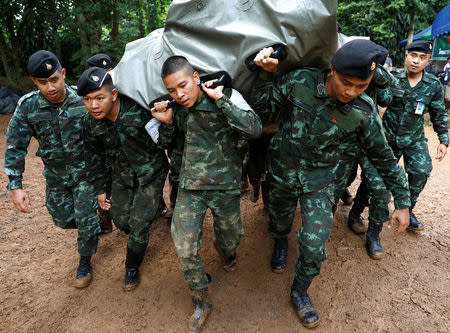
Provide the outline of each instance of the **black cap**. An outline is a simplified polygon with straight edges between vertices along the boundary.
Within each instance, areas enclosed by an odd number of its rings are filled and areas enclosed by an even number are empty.
[[[89,67],[97,67],[107,69],[112,68],[112,63],[111,59],[108,55],[104,54],[97,54],[91,57],[87,60],[87,65],[88,63]]]
[[[411,51],[415,51],[422,52],[427,54],[431,54],[432,52],[432,44],[430,41],[422,40],[417,40],[415,41],[414,41],[406,47],[406,50]]]
[[[105,69],[96,67],[91,67],[83,72],[78,81],[77,86],[77,93],[79,96],[83,96],[97,89],[101,88],[108,74],[108,73]]]
[[[28,61],[27,69],[30,76],[38,78],[48,78],[60,67],[60,63],[57,57],[52,53],[48,51],[44,50],[39,50],[31,55]]]
[[[375,70],[378,64],[382,64],[385,60],[389,52],[383,47],[369,40],[363,39],[355,39],[343,45],[334,55],[332,59],[332,64],[336,71],[342,74],[359,78],[364,80],[370,77]]]

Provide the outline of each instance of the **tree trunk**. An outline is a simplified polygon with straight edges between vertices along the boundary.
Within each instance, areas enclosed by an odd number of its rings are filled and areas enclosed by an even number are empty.
[[[11,52],[14,65],[18,70],[20,67],[19,47],[20,45],[19,37],[16,33],[14,26],[14,14],[9,6],[5,8],[4,14],[6,19],[6,32],[11,46],[9,50]],[[27,12],[25,9],[24,14],[26,17]],[[20,26],[23,26],[23,19]]]
[[[113,41],[117,41],[119,32],[119,26],[120,14],[118,9],[116,5],[113,9],[112,18],[112,22],[111,39]]]
[[[84,15],[82,14],[78,14],[77,17],[78,21],[80,38],[81,50],[82,59],[88,59],[90,56],[91,51],[88,36],[85,28],[86,24],[86,19]]]
[[[21,74],[20,67],[16,66],[14,58],[12,55],[11,48],[7,44],[5,39],[3,30],[0,28],[0,55],[5,72],[7,78],[10,83],[14,88],[22,90],[23,88],[23,82],[21,78]]]
[[[408,45],[413,41],[414,31],[414,20],[415,14],[414,12],[410,12],[409,15],[409,19],[410,19],[409,23],[408,32],[408,36],[407,45]]]
[[[55,49],[56,55],[59,60],[62,61],[62,56],[61,43],[58,32],[56,23],[54,24],[52,28],[53,36],[54,34]]]
[[[138,21],[139,33],[139,37],[143,38],[146,34],[144,23],[144,18],[143,13],[144,11],[143,6],[141,1],[137,0],[136,3],[136,7],[138,10]]]

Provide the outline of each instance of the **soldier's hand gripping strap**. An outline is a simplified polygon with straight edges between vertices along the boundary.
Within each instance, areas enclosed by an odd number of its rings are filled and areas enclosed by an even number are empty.
[[[281,60],[285,59],[288,55],[286,47],[282,44],[275,44],[271,47],[275,50],[274,51],[270,56],[270,58]],[[258,70],[262,68],[255,64],[254,59],[258,53],[260,51],[258,51],[249,56],[245,61],[245,63],[248,69],[253,72]]]

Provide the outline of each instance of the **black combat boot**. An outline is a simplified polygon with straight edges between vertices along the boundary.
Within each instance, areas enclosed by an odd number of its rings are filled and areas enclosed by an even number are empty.
[[[212,305],[209,299],[208,291],[208,287],[199,289],[190,288],[190,293],[192,297],[192,300],[194,311],[189,320],[187,330],[189,332],[200,332],[203,328],[211,310]]]
[[[112,232],[113,228],[112,223],[112,219],[110,215],[109,211],[104,210],[100,208],[99,207],[98,212],[99,222],[101,230],[100,234],[104,234]]]
[[[345,204],[344,205],[348,206],[352,205],[353,201],[353,198],[348,189],[345,189],[345,190],[341,197],[341,201]]]
[[[410,222],[407,230],[418,231],[424,230],[424,225],[420,222],[417,219],[412,210],[415,207],[413,206],[409,208]]]
[[[272,255],[271,260],[271,268],[273,272],[277,273],[281,273],[285,271],[287,264],[288,245],[288,241],[287,237],[281,237],[283,238],[278,238],[274,239],[274,246]]]
[[[127,291],[132,291],[137,287],[140,282],[139,275],[139,268],[143,260],[145,252],[144,250],[142,253],[136,253],[129,249],[127,249],[126,266],[126,270],[124,282],[124,289]]]
[[[348,226],[351,230],[357,234],[365,233],[366,229],[362,220],[360,216],[364,210],[365,207],[359,203],[355,201],[354,201],[353,205],[349,213],[348,220]]]
[[[317,327],[319,324],[319,315],[317,311],[312,303],[307,291],[312,281],[304,281],[294,278],[293,284],[291,288],[291,302],[298,315],[302,325],[309,329]]]
[[[235,253],[231,255],[225,255],[224,253],[220,247],[217,241],[214,241],[214,246],[217,251],[224,261],[224,264],[223,269],[228,271],[232,271],[236,270],[237,266],[237,258],[236,253]]]
[[[90,283],[92,279],[92,267],[90,262],[91,258],[91,256],[81,256],[80,258],[79,265],[77,269],[76,279],[74,284],[75,288],[81,289],[87,287]]]
[[[380,235],[383,225],[382,223],[377,223],[369,221],[368,229],[366,235],[366,244],[365,244],[368,254],[372,259],[379,260],[383,258],[383,249],[381,244]]]

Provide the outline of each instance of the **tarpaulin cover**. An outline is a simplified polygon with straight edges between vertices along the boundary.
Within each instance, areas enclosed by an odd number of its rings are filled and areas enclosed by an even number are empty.
[[[246,68],[244,61],[247,57],[265,47],[278,43],[287,46],[288,57],[280,63],[279,73],[300,66],[328,67],[337,46],[336,15],[337,0],[316,1],[302,0],[175,0],[170,6],[165,27],[154,31],[144,38],[129,43],[121,60],[112,73],[114,81],[120,92],[130,97],[145,107],[158,97],[168,94],[160,77],[160,70],[164,60],[173,55],[185,55],[202,76],[223,70],[227,71],[233,79],[233,87],[239,90],[245,95],[250,89],[257,74]]]

